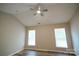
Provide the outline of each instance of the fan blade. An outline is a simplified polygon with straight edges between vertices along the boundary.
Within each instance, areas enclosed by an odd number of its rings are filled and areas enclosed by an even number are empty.
[[[35,10],[32,8],[30,8],[30,10]]]
[[[47,9],[43,9],[43,12],[47,12],[49,10]]]
[[[40,15],[43,16],[44,16],[42,12]]]
[[[37,13],[34,13],[34,15],[37,15]]]

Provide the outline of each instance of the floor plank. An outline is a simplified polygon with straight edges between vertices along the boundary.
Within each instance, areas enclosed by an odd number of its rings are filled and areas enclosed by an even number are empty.
[[[41,51],[38,51],[28,50],[24,50],[12,56],[76,56],[73,54],[62,53],[56,52],[49,52],[43,51],[45,52]]]

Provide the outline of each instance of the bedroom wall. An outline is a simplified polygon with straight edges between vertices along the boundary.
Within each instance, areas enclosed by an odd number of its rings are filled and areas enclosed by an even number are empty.
[[[16,19],[17,18],[11,15],[0,11],[0,56],[5,56],[13,54],[11,53],[15,53],[15,52],[24,48],[25,38],[25,29],[24,25],[23,25]]]
[[[76,56],[77,55],[79,55],[79,8],[78,10],[73,17],[70,24],[71,26],[71,31],[73,43],[74,48]]]
[[[70,31],[69,23],[65,24],[64,22],[64,24],[60,24],[50,25],[36,26],[30,27],[26,27],[27,31],[26,29],[26,41],[25,48],[40,49],[43,50],[52,50],[50,51],[54,50],[61,51],[73,52],[73,48],[72,43]],[[54,32],[54,28],[61,28],[64,27],[66,28],[67,40],[68,45],[68,49],[62,48],[57,48],[55,44],[55,37]],[[29,47],[27,43],[28,43],[28,30],[33,30],[31,29],[36,30],[36,46],[33,48],[34,47]]]

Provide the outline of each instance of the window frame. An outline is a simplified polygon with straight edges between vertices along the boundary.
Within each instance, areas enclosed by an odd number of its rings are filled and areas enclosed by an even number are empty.
[[[67,36],[66,29],[65,27],[57,27],[59,28],[54,28],[54,33],[55,45],[56,48],[68,48]],[[65,32],[65,35],[67,47],[58,47],[56,44],[56,38],[55,33],[55,29],[62,29],[63,28]]]
[[[32,30],[28,30],[28,41],[27,45],[30,46],[36,46],[36,30],[34,30],[35,32],[35,45],[29,45],[29,31],[34,31]]]

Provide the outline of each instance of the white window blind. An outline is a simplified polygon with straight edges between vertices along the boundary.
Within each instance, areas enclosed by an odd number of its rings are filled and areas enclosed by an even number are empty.
[[[54,28],[55,34],[56,47],[68,48],[66,47],[68,47],[67,44],[66,35],[65,28],[56,28],[55,30]]]
[[[28,35],[28,46],[35,46],[35,30],[29,30]]]

